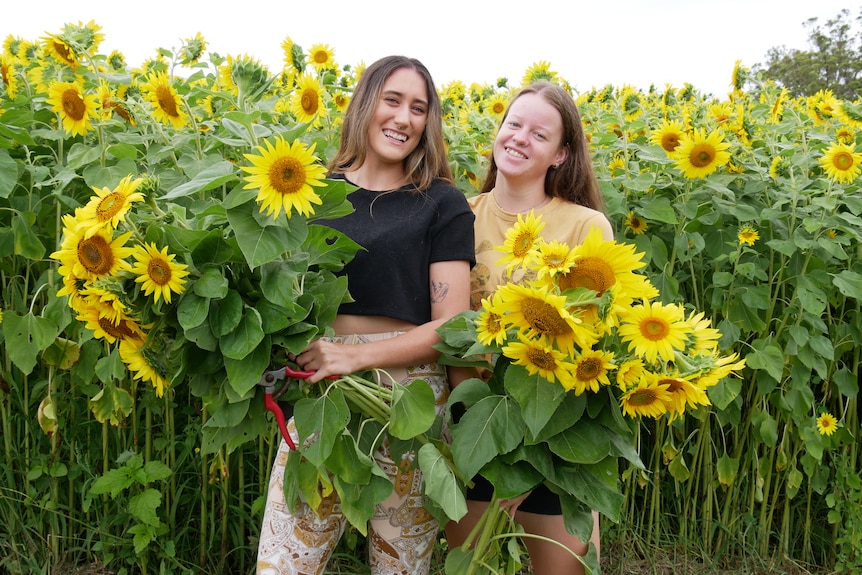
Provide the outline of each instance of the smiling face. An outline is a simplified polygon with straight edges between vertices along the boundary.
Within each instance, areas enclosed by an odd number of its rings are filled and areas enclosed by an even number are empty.
[[[498,170],[498,174],[511,180],[537,180],[544,181],[545,174],[551,166],[562,163],[568,151],[562,146],[562,119],[557,109],[537,93],[527,93],[517,98],[510,106],[508,114],[499,129],[493,148],[495,162]]]
[[[428,117],[429,99],[425,81],[419,73],[410,68],[399,68],[390,75],[383,85],[374,115],[368,129],[368,147],[365,161],[385,163],[402,162],[420,143]]]

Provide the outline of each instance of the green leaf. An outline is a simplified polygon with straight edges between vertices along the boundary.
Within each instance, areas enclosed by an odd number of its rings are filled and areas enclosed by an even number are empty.
[[[326,395],[313,399],[307,398],[299,400],[295,406],[294,417],[299,439],[299,448],[304,456],[315,465],[323,465],[331,452],[335,442],[350,421],[350,412],[342,391],[335,387]],[[306,447],[306,440],[313,436],[316,438]]]
[[[317,266],[334,271],[340,270],[355,257],[356,252],[364,249],[357,243],[344,234],[325,226],[311,224],[308,228],[308,237],[305,243],[309,252],[308,261],[309,266]]]
[[[752,350],[745,358],[747,366],[753,369],[764,369],[776,382],[781,382],[784,374],[784,370],[785,360],[783,350],[769,340],[757,339],[752,344]]]
[[[577,395],[574,393],[566,393],[554,412],[549,421],[542,429],[540,433],[534,437],[528,435],[527,442],[531,444],[540,443],[574,425],[582,416],[585,411],[587,403],[587,399],[586,394]]]
[[[350,433],[346,431],[337,436],[330,454],[326,460],[327,468],[333,473],[347,483],[355,485],[367,485],[371,480],[372,468],[376,466],[374,459],[370,457],[359,449]]]
[[[258,312],[252,308],[245,308],[244,312],[240,321],[236,328],[230,333],[222,337],[219,341],[219,348],[226,358],[237,359],[242,359],[251,353],[260,343],[264,338],[265,335],[262,328],[262,321]]]
[[[530,375],[524,366],[512,364],[506,371],[504,382],[505,387],[510,396],[516,400],[521,408],[521,413],[529,431],[534,436],[538,436],[554,414],[556,409],[564,399],[566,392],[562,385],[548,381],[539,374]]]
[[[499,454],[513,450],[523,439],[526,428],[517,403],[505,396],[493,395],[482,399],[467,409],[459,423],[452,426],[452,434],[453,438],[452,451],[455,464],[464,477],[473,477],[486,463]],[[463,383],[455,389],[462,387]]]
[[[94,416],[100,423],[109,422],[113,425],[117,426],[129,416],[134,406],[134,400],[130,393],[124,389],[116,387],[111,380],[104,380],[103,387],[95,396],[90,399],[89,406]]]
[[[255,387],[260,380],[262,375],[267,369],[271,362],[272,346],[269,337],[265,337],[258,346],[249,354],[238,360],[227,357],[223,359],[229,385],[239,397],[245,397],[250,390]]]
[[[155,527],[159,527],[160,523],[156,511],[160,505],[162,500],[162,494],[158,490],[151,488],[147,488],[142,492],[129,500],[129,510],[132,516],[142,523]]]
[[[725,453],[717,460],[717,473],[719,482],[726,487],[730,487],[734,483],[738,473],[739,465],[739,458],[734,458]]]
[[[281,256],[298,248],[303,242],[308,229],[305,220],[300,216],[296,215],[291,218],[289,229],[273,224],[274,220],[267,221],[267,216],[260,216],[254,212],[255,206],[251,204],[246,204],[227,211],[228,220],[234,232],[239,246],[249,266],[254,269]],[[258,222],[258,217],[263,218],[264,224]],[[286,219],[282,213],[280,217]]]
[[[833,283],[845,297],[851,297],[857,300],[862,300],[862,274],[857,273],[849,270],[844,270],[834,275],[832,281]]]
[[[29,212],[23,212],[13,211],[11,221],[14,240],[14,254],[33,260],[39,260],[43,258],[46,251],[45,247],[40,241],[35,232],[36,226],[35,227],[36,214]]]
[[[548,445],[554,453],[564,460],[572,463],[591,464],[600,462],[611,453],[611,444],[606,431],[603,427],[596,425],[594,421],[582,419],[573,426],[548,440]]]
[[[5,149],[0,149],[0,198],[7,199],[13,191],[18,180],[18,166],[16,162]]]
[[[686,464],[683,454],[679,453],[676,457],[675,456],[668,466],[668,470],[673,478],[680,482],[686,482],[690,476],[690,472]]]
[[[355,527],[362,535],[367,535],[367,526],[368,522],[374,514],[376,506],[388,498],[393,490],[392,480],[383,473],[378,467],[374,465],[375,472],[372,476],[369,485],[353,485],[342,482],[338,475],[334,478],[333,482],[340,497],[343,512],[349,523]]]
[[[165,464],[159,461],[150,461],[145,464],[143,468],[146,476],[146,483],[151,483],[151,482],[165,479],[173,473],[171,469]]]
[[[170,191],[162,196],[161,199],[174,199],[190,195],[195,193],[209,190],[222,185],[232,180],[237,178],[237,169],[234,164],[226,160],[222,160],[201,170],[189,181],[174,188]]]
[[[135,525],[128,529],[128,533],[133,534],[133,543],[135,552],[138,556],[143,553],[149,545],[156,537],[156,527],[142,523]]]
[[[833,379],[841,394],[850,399],[854,398],[858,395],[859,389],[859,382],[856,375],[850,372],[846,367],[843,367],[834,374]]]
[[[642,215],[648,220],[674,225],[678,223],[677,213],[675,209],[668,198],[664,197],[650,197],[649,201],[641,204],[640,209]]]
[[[202,298],[213,299],[219,299],[225,297],[229,290],[228,281],[221,267],[212,266],[204,269],[199,279],[192,284],[191,288],[194,293]]]
[[[425,494],[442,508],[450,520],[459,521],[467,512],[466,501],[462,486],[446,458],[433,443],[427,443],[418,450],[418,461],[425,483]]]
[[[181,297],[177,305],[177,319],[184,330],[192,329],[199,326],[206,320],[209,310],[210,299],[206,297],[202,297],[192,291],[187,291]]]
[[[29,375],[33,371],[39,352],[48,348],[59,334],[60,330],[56,323],[48,319],[36,316],[30,312],[22,316],[11,310],[3,310],[2,326],[8,358],[25,374]]]
[[[115,498],[126,489],[130,487],[134,482],[129,468],[124,466],[116,469],[109,470],[100,477],[95,480],[90,488],[89,492],[94,495],[109,493],[112,498]]]
[[[425,380],[418,379],[405,386],[395,383],[392,388],[393,394],[390,417],[391,418],[389,430],[392,435],[400,439],[410,439],[426,432],[434,422],[436,417],[434,392]]]
[[[552,483],[558,486],[587,505],[590,509],[598,511],[614,522],[619,522],[620,512],[625,499],[618,489],[611,488],[602,477],[610,475],[613,481],[617,482],[616,460],[609,457],[606,462],[596,465],[580,465],[561,468],[554,478]]]
[[[235,330],[239,324],[243,316],[243,303],[241,295],[235,290],[229,289],[227,293],[223,298],[211,301],[208,318],[210,326],[210,330],[215,337],[219,338]]]

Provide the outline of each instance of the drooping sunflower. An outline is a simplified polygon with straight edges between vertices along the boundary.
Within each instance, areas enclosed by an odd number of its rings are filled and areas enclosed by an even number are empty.
[[[502,314],[496,310],[501,301],[500,293],[496,292],[490,297],[482,300],[482,309],[476,319],[477,338],[484,346],[501,345],[506,341],[507,332],[502,320]]]
[[[737,238],[740,245],[753,246],[760,237],[758,231],[754,228],[750,226],[744,226],[738,231]]]
[[[92,187],[95,194],[81,210],[78,217],[81,224],[88,227],[84,235],[91,235],[100,228],[116,229],[119,223],[125,220],[126,215],[134,202],[144,201],[144,195],[137,191],[144,181],[143,177],[132,180],[132,176],[125,176],[113,190],[106,187],[101,189]]]
[[[94,306],[89,306],[78,313],[77,319],[85,324],[86,328],[93,332],[93,336],[104,340],[111,344],[117,341],[135,340],[142,341],[146,336],[137,321],[127,315],[123,315],[115,319],[103,316],[100,307]]]
[[[313,127],[319,126],[323,117],[327,114],[323,95],[324,90],[319,81],[312,75],[307,73],[302,73],[297,79],[294,91],[290,98],[290,109],[299,123],[312,122]]]
[[[634,235],[640,235],[646,232],[648,228],[648,225],[646,219],[638,215],[632,210],[627,215],[625,219],[625,225]]]
[[[676,166],[686,178],[692,179],[697,178],[704,178],[720,167],[728,163],[730,159],[730,153],[726,151],[731,145],[724,141],[721,131],[717,129],[707,135],[703,129],[695,129],[690,135],[686,134],[681,140],[674,154]]]
[[[525,265],[530,257],[540,237],[541,232],[545,225],[544,221],[536,217],[532,209],[526,216],[518,214],[516,223],[507,230],[503,246],[495,246],[495,250],[506,253],[496,263],[506,265],[506,271],[510,278],[514,270]]]
[[[650,143],[654,145],[659,145],[665,151],[668,156],[672,156],[679,145],[681,140],[685,134],[685,129],[681,122],[669,120],[663,120],[656,130],[652,132],[650,139]]]
[[[128,316],[128,309],[123,301],[125,296],[122,283],[113,278],[107,278],[86,281],[79,292],[83,305],[78,307],[72,306],[80,315],[87,308],[97,309],[99,317],[107,319],[116,324],[122,319]]]
[[[848,184],[854,181],[862,171],[862,153],[856,152],[854,146],[846,144],[840,142],[836,142],[831,145],[820,159],[820,163],[827,176],[836,182]]]
[[[711,404],[704,389],[693,383],[690,378],[682,377],[678,373],[664,374],[647,373],[645,377],[655,379],[655,385],[663,387],[667,390],[669,397],[666,402],[667,410],[673,419],[683,414],[688,407],[694,408],[700,405],[707,405]]]
[[[153,107],[152,115],[155,120],[164,124],[173,126],[176,130],[183,128],[187,122],[187,116],[183,108],[183,103],[177,92],[172,85],[166,72],[153,72],[147,77],[147,81],[141,85],[141,91],[143,96]]]
[[[559,382],[565,389],[569,390],[573,388],[572,373],[575,366],[566,360],[568,355],[538,340],[533,340],[519,335],[520,342],[513,342],[503,347],[502,352],[505,356],[513,360],[513,363],[524,366],[531,375],[537,374],[551,382]]]
[[[68,82],[55,82],[49,86],[49,96],[45,103],[50,104],[52,111],[59,113],[64,130],[72,136],[83,135],[92,129],[91,117],[96,114],[98,108],[97,95],[85,95],[83,89],[78,83]]]
[[[822,435],[831,436],[836,430],[838,426],[837,419],[830,413],[826,412],[822,412],[815,422],[819,433]]]
[[[558,348],[573,355],[577,346],[583,348],[590,347],[598,340],[595,332],[566,309],[567,300],[565,296],[555,294],[546,289],[521,286],[509,282],[497,290],[501,295],[501,302],[497,308],[503,315],[503,322],[506,327],[514,326],[527,337],[539,338],[548,343],[555,343]]]
[[[132,266],[131,271],[138,276],[135,280],[136,284],[141,282],[144,295],[149,296],[152,292],[156,303],[162,296],[166,303],[171,303],[171,292],[179,294],[183,292],[186,281],[184,278],[188,275],[187,265],[174,262],[175,254],[169,254],[166,246],[159,250],[152,242],[138,246],[133,253],[136,263]]]
[[[323,186],[326,171],[314,155],[315,144],[308,147],[296,140],[292,145],[279,137],[274,144],[264,141],[265,147],[258,146],[259,155],[245,153],[245,157],[254,165],[240,168],[252,175],[244,177],[247,182],[243,189],[259,188],[257,199],[262,213],[265,209],[268,215],[276,218],[283,209],[289,219],[294,210],[307,217],[315,214],[312,204],[321,205],[322,201],[311,186]]]
[[[104,119],[111,119],[114,113],[132,126],[136,126],[137,124],[128,107],[121,97],[113,92],[107,81],[102,80],[97,90],[97,98],[102,112],[101,117]]]
[[[705,317],[704,312],[691,311],[687,317],[686,321],[692,329],[689,335],[689,342],[687,346],[690,355],[710,355],[716,352],[718,344],[721,334],[719,330],[712,327],[709,319]]]
[[[746,364],[746,359],[740,359],[736,352],[726,356],[713,356],[713,366],[702,372],[697,382],[700,387],[705,389],[715,385],[724,378],[736,371],[743,369]]]
[[[68,66],[73,70],[77,69],[79,64],[78,57],[68,43],[56,35],[50,34],[43,38],[43,46],[46,52],[50,57],[59,62]]]
[[[154,354],[145,348],[144,339],[129,338],[121,341],[119,347],[120,357],[135,379],[151,383],[155,389],[156,397],[162,397],[169,384],[166,377],[167,373],[165,366],[158,361]]]
[[[624,394],[620,399],[620,404],[624,414],[630,417],[650,417],[657,419],[667,413],[667,406],[670,399],[670,394],[666,387],[644,377],[639,383]]]
[[[609,373],[616,367],[613,362],[614,353],[602,350],[585,349],[571,360],[575,367],[573,371],[573,390],[576,395],[580,395],[588,389],[594,393],[599,391],[601,385],[610,385]]]
[[[621,318],[621,324],[618,330],[623,342],[629,344],[629,350],[653,364],[659,356],[665,361],[673,361],[675,352],[684,350],[688,334],[691,332],[691,327],[686,323],[683,308],[679,305],[645,301],[642,305],[632,306]]]
[[[313,44],[309,51],[309,63],[320,73],[326,70],[337,68],[334,58],[334,50],[327,44],[319,44]]]
[[[65,227],[64,232],[64,237],[60,250],[53,252],[50,257],[58,260],[64,265],[69,266],[69,270],[75,277],[85,280],[95,279],[115,275],[120,271],[129,269],[129,265],[126,260],[131,254],[134,248],[125,246],[126,242],[133,232],[128,232],[113,239],[111,230],[100,230],[88,237],[83,233],[87,230],[83,227],[74,228]]]

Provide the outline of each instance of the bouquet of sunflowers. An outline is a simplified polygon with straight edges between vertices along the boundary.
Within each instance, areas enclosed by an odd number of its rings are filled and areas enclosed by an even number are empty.
[[[659,292],[639,270],[646,265],[631,245],[602,239],[599,230],[593,229],[582,244],[573,248],[559,242],[545,242],[539,236],[543,223],[531,213],[508,231],[503,251],[508,273],[524,277],[499,287],[493,295],[483,300],[481,309],[460,314],[439,328],[443,342],[438,346],[448,364],[478,366],[486,376],[469,379],[454,388],[449,405],[460,402],[467,408],[460,420],[451,426],[453,461],[465,478],[481,474],[494,485],[494,500],[463,547],[451,550],[446,565],[446,575],[518,571],[520,562],[516,536],[523,535],[496,502],[521,495],[543,483],[560,497],[567,530],[588,542],[593,526],[592,510],[617,522],[622,507],[618,466],[621,459],[643,469],[634,441],[640,418],[679,418],[688,410],[711,404],[706,390],[745,365],[737,354],[721,355],[717,346],[720,334],[702,314],[679,303],[662,303]],[[596,567],[594,554],[587,554],[587,566]]]

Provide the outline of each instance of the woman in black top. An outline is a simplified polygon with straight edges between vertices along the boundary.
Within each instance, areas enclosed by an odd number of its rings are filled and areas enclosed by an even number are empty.
[[[342,305],[332,327],[335,337],[316,340],[295,358],[301,368],[316,372],[308,381],[317,382],[328,376],[381,368],[382,375],[405,385],[418,378],[429,383],[437,396],[438,411],[442,417],[449,388],[445,369],[435,362],[439,354],[432,346],[439,341],[435,328],[469,306],[470,269],[474,262],[473,215],[462,192],[454,187],[443,141],[440,102],[431,76],[421,61],[392,55],[373,63],[361,76],[344,119],[340,149],[329,165],[330,177],[343,178],[360,189],[348,195],[356,211],[326,224],[345,233],[364,248],[345,268],[352,302]],[[287,510],[282,486],[287,447],[282,441],[272,474],[259,547],[257,571],[261,574],[321,574],[346,524],[336,495],[327,498],[316,511],[300,500],[295,515]],[[369,560],[372,574],[427,573],[439,525],[422,506],[422,477],[417,467],[408,461],[393,462],[384,448],[375,457],[396,485],[391,497],[378,506],[368,528]]]

